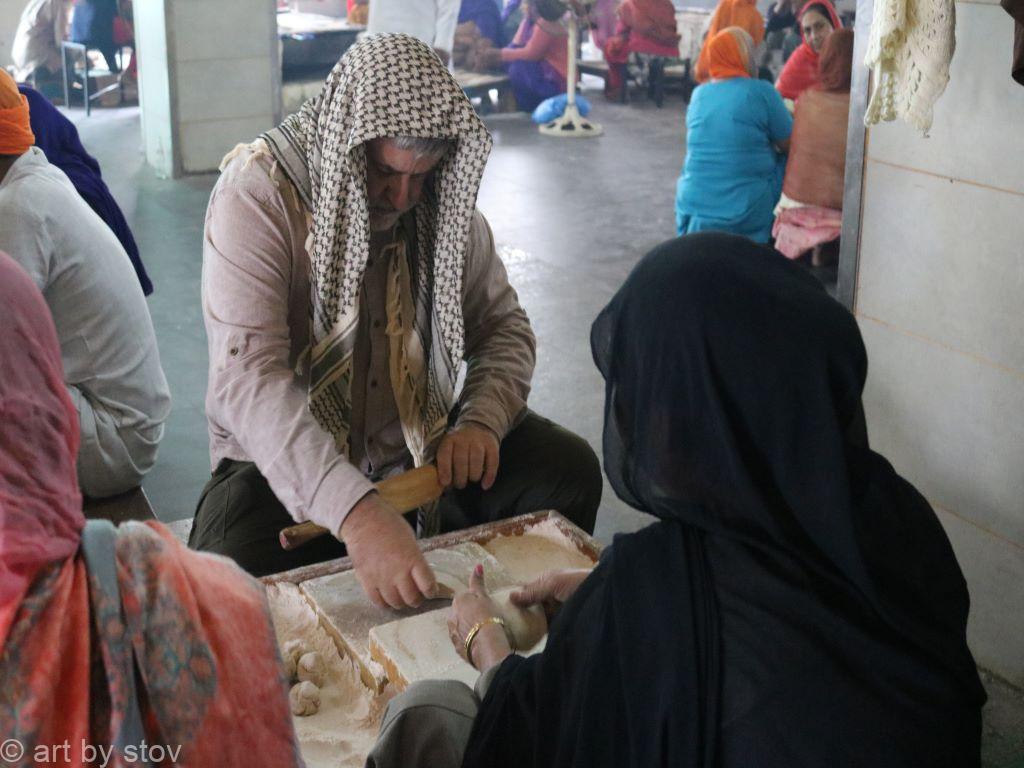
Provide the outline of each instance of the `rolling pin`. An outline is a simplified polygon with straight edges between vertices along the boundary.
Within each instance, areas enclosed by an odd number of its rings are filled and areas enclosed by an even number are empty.
[[[438,481],[436,466],[428,464],[378,482],[375,487],[382,500],[403,514],[439,498],[443,491]],[[281,530],[279,538],[282,549],[293,550],[320,536],[332,533],[327,529],[311,522],[304,522]]]

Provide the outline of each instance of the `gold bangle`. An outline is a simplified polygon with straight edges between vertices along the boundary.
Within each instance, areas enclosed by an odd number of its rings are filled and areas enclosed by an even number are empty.
[[[475,668],[475,664],[473,664],[471,653],[472,644],[480,630],[485,626],[492,624],[500,625],[505,633],[508,642],[513,653],[515,652],[515,648],[509,634],[505,620],[499,616],[493,616],[475,624],[469,631],[466,636],[464,643],[465,656],[468,662]]]

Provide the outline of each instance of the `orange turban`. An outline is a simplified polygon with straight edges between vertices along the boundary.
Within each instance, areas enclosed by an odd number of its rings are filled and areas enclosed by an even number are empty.
[[[723,79],[739,77],[750,77],[749,62],[751,54],[748,43],[740,41],[744,31],[736,27],[730,27],[720,31],[704,45],[708,53],[708,68],[711,79]]]
[[[29,106],[27,100],[19,91],[15,82],[5,70],[0,67],[0,155],[22,155],[36,142],[30,126]]]

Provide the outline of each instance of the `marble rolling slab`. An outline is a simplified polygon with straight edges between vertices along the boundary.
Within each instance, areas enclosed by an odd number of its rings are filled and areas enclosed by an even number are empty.
[[[385,670],[371,657],[369,643],[370,629],[415,614],[438,610],[443,615],[449,604],[447,600],[431,600],[414,611],[401,612],[377,607],[366,597],[354,571],[349,570],[301,582],[299,587],[305,597],[318,613],[322,626],[330,634],[341,651],[348,654],[359,663],[362,682],[374,692],[381,693],[388,680]],[[425,552],[425,558],[437,575],[440,583],[456,588],[467,581],[472,570],[478,563],[484,565],[486,585],[490,591],[515,585],[516,581],[489,552],[474,542],[466,542],[446,548]]]
[[[472,666],[460,658],[450,639],[447,626],[448,607],[405,618],[372,628],[369,634],[370,656],[384,669],[387,679],[401,692],[413,682],[429,679],[458,680],[473,688],[479,673]],[[522,649],[527,653],[534,653],[543,649],[546,637],[531,649]],[[496,599],[512,590],[508,587],[491,593]]]

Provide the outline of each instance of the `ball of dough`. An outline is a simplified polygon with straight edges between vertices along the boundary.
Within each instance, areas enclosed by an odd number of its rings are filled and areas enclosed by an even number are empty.
[[[326,665],[320,654],[316,652],[308,652],[301,656],[297,663],[297,676],[299,681],[303,682],[307,681],[319,687],[323,686],[324,681],[326,677]]]
[[[289,681],[295,682],[296,678],[298,661],[308,650],[306,645],[302,640],[294,639],[285,643],[281,650],[282,658]]]
[[[495,594],[494,600],[497,604],[508,631],[514,639],[516,650],[525,651],[531,649],[546,635],[547,629],[546,616],[542,606],[536,605],[523,609],[511,603],[509,598],[511,590]]]
[[[320,689],[310,681],[304,681],[292,686],[289,695],[290,705],[293,715],[300,716],[309,716],[317,713],[320,705]]]

